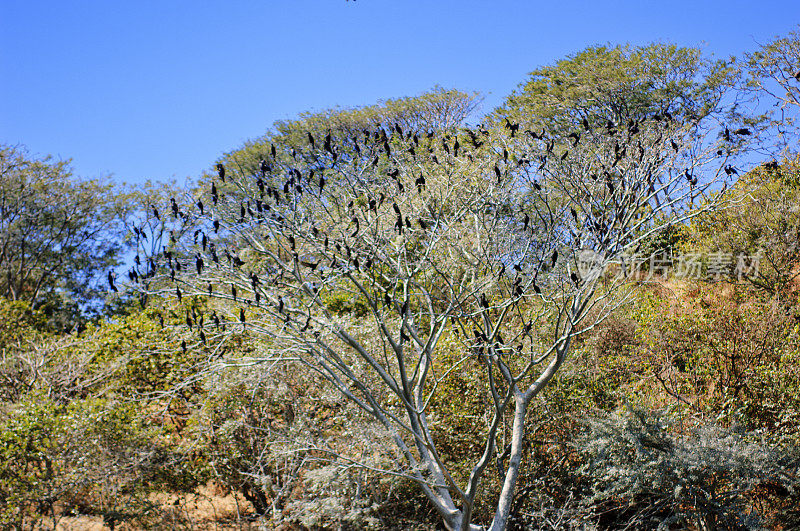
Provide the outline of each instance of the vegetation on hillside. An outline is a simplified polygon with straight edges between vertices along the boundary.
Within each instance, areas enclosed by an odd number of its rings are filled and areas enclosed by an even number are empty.
[[[190,190],[151,187],[138,193],[72,177],[67,164],[32,157],[19,147],[3,146],[0,155],[0,290],[0,528],[54,528],[62,521],[90,517],[112,528],[196,528],[243,525],[285,529],[360,528],[659,529],[791,529],[800,526],[800,173],[792,121],[758,113],[775,97],[790,115],[800,89],[797,34],[792,33],[737,61],[711,61],[695,49],[665,45],[593,47],[535,71],[506,102],[473,127],[480,96],[446,89],[357,109],[336,109],[277,123],[267,134],[222,157]],[[197,503],[229,496],[236,509],[223,516],[201,517]],[[127,248],[136,254],[127,271],[115,271]]]

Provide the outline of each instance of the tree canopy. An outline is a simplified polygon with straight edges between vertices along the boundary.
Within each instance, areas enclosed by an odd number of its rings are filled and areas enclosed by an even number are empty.
[[[724,61],[714,62],[704,57],[700,49],[681,47],[669,44],[652,44],[645,46],[617,45],[593,46],[550,65],[539,68],[530,73],[529,79],[517,88],[494,114],[496,120],[508,118],[531,127],[566,133],[574,129],[580,129],[584,120],[592,127],[627,127],[629,123],[637,123],[655,116],[667,119],[671,117],[682,123],[697,122],[710,114],[719,112],[720,99],[736,80],[736,70]]]

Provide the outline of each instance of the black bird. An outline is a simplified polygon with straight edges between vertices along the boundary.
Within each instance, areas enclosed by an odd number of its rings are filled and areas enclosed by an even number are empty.
[[[742,136],[747,136],[752,134],[750,130],[747,128],[741,128],[733,131],[734,134]]]
[[[199,210],[201,216],[204,215],[204,205],[202,201],[203,200],[198,200],[196,204]]]
[[[108,274],[108,282],[110,290],[114,292],[118,292],[118,290],[114,282],[116,275],[112,272],[114,271],[109,271]]]
[[[222,163],[218,163],[216,166],[220,180],[224,182],[225,180],[225,168]]]
[[[177,203],[174,197],[173,197],[171,198],[170,199],[171,205],[171,209],[173,217],[176,218],[178,215],[179,210],[178,207]]]
[[[274,145],[275,144],[271,144],[271,155],[274,160],[276,157],[276,149]]]
[[[239,319],[241,323],[245,323],[245,313],[243,308],[240,308],[239,315]]]
[[[176,287],[176,294],[179,304],[182,300],[182,293],[179,287]]]
[[[727,142],[729,142],[731,141],[730,132],[728,128],[729,127],[726,127],[723,133],[723,140]]]
[[[497,178],[498,184],[500,183],[502,178],[502,174],[501,171],[497,165],[495,165],[494,168],[495,173]]]
[[[313,136],[311,132],[307,132],[308,139],[310,146],[311,144],[312,149],[315,149],[315,141]]]
[[[279,313],[283,313],[284,307],[284,302],[281,296],[278,299],[278,311]]]
[[[423,230],[427,230],[428,227],[426,223],[420,218],[418,218],[418,222],[420,226]]]
[[[505,127],[510,130],[511,135],[510,135],[513,139],[520,126],[518,123],[512,124],[506,117],[505,122]]]
[[[527,231],[530,222],[530,218],[527,212],[524,214],[523,225],[523,231]]]
[[[202,274],[202,271],[204,263],[202,258],[200,254],[198,253],[197,253],[195,262],[197,273],[198,275]]]
[[[538,285],[537,285],[534,280],[533,284],[533,288],[535,293],[540,294],[541,294],[541,290]]]
[[[485,295],[485,293],[481,293],[480,299],[480,303],[481,305],[484,309],[488,309],[489,305],[487,299]]]
[[[263,159],[261,159],[259,163],[259,168],[262,176],[266,175],[270,169],[269,164]]]
[[[421,193],[423,188],[425,187],[426,181],[424,176],[420,175],[415,181],[415,185],[417,186],[418,192],[419,193]]]
[[[218,202],[218,192],[215,183],[212,182],[211,189],[211,190],[212,201],[215,206]]]
[[[589,122],[588,122],[587,118],[584,117],[582,121],[582,124],[585,130],[588,131],[590,130]]]
[[[187,353],[187,345],[185,340],[182,340],[181,342],[181,346],[183,354],[186,355]]]
[[[677,143],[672,139],[671,138],[670,143],[672,148],[676,153],[679,151],[679,147]]]
[[[551,258],[551,267],[554,267],[557,261],[558,255],[558,254],[557,250],[554,250],[554,251]]]
[[[384,296],[384,301],[387,306],[391,306],[392,300],[390,296],[387,291]]]
[[[232,284],[231,287],[231,292],[233,300],[236,301],[237,299],[237,291],[236,286]]]
[[[154,205],[151,205],[153,214],[156,219],[159,220],[160,220],[160,216],[158,211]]]

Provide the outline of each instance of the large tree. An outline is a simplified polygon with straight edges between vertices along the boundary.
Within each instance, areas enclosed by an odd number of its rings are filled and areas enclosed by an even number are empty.
[[[185,209],[176,202],[160,212],[160,219],[196,229],[176,232],[175,241],[134,277],[148,279],[148,292],[180,299],[188,294],[223,299],[229,304],[211,317],[186,318],[203,342],[209,335],[251,331],[269,340],[269,362],[299,363],[323,376],[330,385],[380,425],[393,445],[397,468],[386,472],[412,479],[430,500],[449,529],[478,529],[471,519],[490,463],[497,462],[502,476],[492,528],[503,529],[508,523],[523,456],[530,404],[563,365],[575,336],[599,323],[632,293],[624,274],[631,252],[655,233],[698,212],[688,209],[691,199],[712,184],[719,171],[700,171],[721,163],[692,116],[659,113],[638,115],[634,126],[611,130],[591,122],[583,138],[524,133],[513,120],[501,131],[449,126],[421,131],[400,123],[372,123],[345,132],[334,125],[300,128],[289,138],[247,147],[258,163],[221,164],[195,208]],[[434,443],[435,400],[441,379],[469,362],[483,367],[488,423],[479,444],[481,454],[460,483]]]

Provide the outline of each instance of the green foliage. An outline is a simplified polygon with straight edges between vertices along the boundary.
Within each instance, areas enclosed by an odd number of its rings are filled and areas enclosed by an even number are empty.
[[[50,157],[33,158],[23,148],[0,145],[0,274],[0,295],[12,300],[25,300],[48,316],[51,327],[73,326],[87,309],[97,310],[108,270],[119,264],[123,249],[123,219],[127,211],[126,204],[134,194],[125,193],[103,180],[82,180],[73,176],[68,161],[53,162]]]
[[[739,255],[759,257],[757,272],[744,276],[748,281],[770,294],[780,293],[790,287],[800,272],[800,187],[800,159],[786,159],[776,169],[761,165],[740,178],[729,193],[736,199],[726,210],[707,214],[699,217],[690,224],[687,241],[682,245],[685,251],[703,253],[722,252],[736,259]]]
[[[608,120],[617,125],[668,112],[680,121],[696,121],[715,111],[721,95],[731,86],[735,73],[731,67],[723,62],[714,63],[703,57],[700,49],[664,44],[651,44],[646,46],[636,47],[625,45],[590,47],[572,56],[531,72],[529,80],[521,85],[496,112],[496,119],[508,118],[555,132],[580,129],[582,119],[586,118],[592,127],[605,127]]]
[[[154,472],[169,461],[168,451],[153,444],[152,428],[147,427],[136,405],[90,399],[59,404],[38,393],[18,403],[0,415],[0,498],[4,501],[0,517],[0,524],[22,529],[43,518],[51,518],[55,523],[63,512],[73,508],[119,519],[133,519],[147,515],[153,508],[144,495],[153,487]]]
[[[796,370],[800,340],[797,322],[782,305],[769,301],[761,301],[741,287],[738,291],[729,286],[726,293],[717,285],[703,286],[687,296],[687,308],[673,311],[663,305],[660,318],[642,331],[643,341],[650,353],[654,376],[671,396],[694,411],[730,423],[738,423],[749,429],[764,429],[777,432],[783,436],[796,435],[800,429],[800,373]]]

